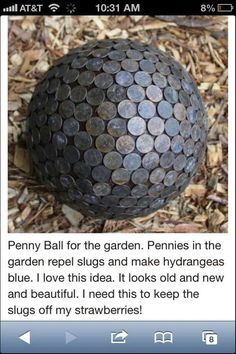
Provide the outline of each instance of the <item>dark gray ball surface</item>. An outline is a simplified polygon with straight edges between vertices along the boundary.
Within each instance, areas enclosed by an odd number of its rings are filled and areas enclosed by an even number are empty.
[[[128,40],[106,40],[89,43],[74,49],[70,53],[59,59],[45,75],[36,88],[29,106],[27,121],[27,139],[34,169],[41,182],[54,192],[60,200],[87,215],[105,218],[123,219],[147,215],[162,207],[181,193],[189,183],[191,178],[196,171],[203,157],[207,139],[207,120],[203,104],[197,87],[190,75],[181,65],[161,50],[142,43]]]

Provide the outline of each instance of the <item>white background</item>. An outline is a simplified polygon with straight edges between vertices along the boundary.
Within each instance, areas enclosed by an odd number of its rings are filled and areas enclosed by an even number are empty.
[[[1,94],[1,171],[1,233],[2,275],[1,279],[2,285],[2,320],[40,320],[55,320],[60,318],[51,316],[29,317],[9,316],[6,309],[11,305],[11,301],[7,298],[7,292],[15,286],[7,283],[8,270],[6,266],[9,255],[7,248],[7,243],[10,238],[22,242],[28,241],[33,242],[42,241],[46,239],[57,241],[70,239],[75,242],[82,242],[89,239],[93,242],[123,242],[127,240],[134,242],[146,242],[147,238],[159,242],[185,242],[210,240],[214,242],[222,242],[223,251],[203,251],[198,254],[194,252],[178,251],[173,252],[153,251],[139,253],[141,257],[149,257],[158,258],[164,255],[170,258],[177,258],[181,256],[198,258],[224,258],[226,263],[224,268],[225,280],[223,284],[193,284],[188,288],[200,291],[200,298],[193,300],[178,300],[174,302],[170,300],[159,301],[147,299],[143,301],[144,312],[142,316],[130,316],[125,318],[117,315],[111,317],[93,316],[85,317],[73,316],[67,320],[106,320],[138,320],[234,320],[234,283],[235,279],[234,266],[234,249],[235,227],[234,221],[235,203],[234,197],[235,193],[235,158],[234,154],[235,148],[234,126],[235,122],[234,111],[234,84],[235,72],[234,23],[235,19],[232,15],[229,19],[229,65],[230,69],[229,76],[229,156],[229,234],[223,234],[127,234],[70,234],[56,234],[50,235],[44,234],[7,234],[7,227],[7,118],[7,17],[1,17],[1,46]],[[94,306],[100,306],[104,304],[115,306],[121,306],[128,305],[135,306],[140,304],[140,300],[107,300],[91,300],[85,305]],[[18,306],[37,306],[36,301],[27,299],[25,302],[21,299],[17,301]],[[21,257],[35,256],[41,258],[41,255],[28,252],[18,252],[14,254]],[[56,306],[62,306],[73,301],[69,300],[56,300]],[[128,251],[114,253],[115,258],[129,256]],[[173,290],[176,285],[165,283],[160,288]],[[154,286],[149,283],[141,287],[150,290],[157,287],[159,283]],[[37,270],[27,268],[23,273],[34,275]],[[51,300],[40,300],[40,307],[51,302]],[[45,284],[41,286],[37,284],[43,290],[49,290],[51,286]],[[127,287],[135,290],[139,286],[130,283]],[[97,286],[100,290],[109,288],[106,284]],[[95,256],[96,252],[92,250],[91,255],[86,251],[86,257]],[[99,272],[108,274],[110,271],[104,267]],[[211,267],[208,273],[213,275],[216,271]],[[183,269],[179,268],[171,271],[183,273]],[[197,273],[199,269],[193,268],[189,273]],[[68,287],[68,284],[61,284],[61,288]],[[23,284],[19,288],[25,289],[27,285]],[[44,271],[56,273],[54,269]],[[92,290],[92,284],[87,284],[88,288]],[[61,255],[65,256],[66,251],[62,251]],[[58,270],[59,274],[67,271]],[[147,272],[155,273],[154,269]],[[119,269],[114,269],[114,272],[119,272]],[[82,306],[80,301],[76,306]],[[204,269],[200,273],[207,273]],[[84,283],[78,286],[85,287]],[[66,256],[70,257],[68,250]],[[104,256],[111,257],[109,253]],[[217,272],[222,273],[217,267]],[[71,287],[77,287],[73,283]],[[101,256],[100,250],[97,255]],[[14,257],[13,252],[10,257]],[[129,271],[134,272],[133,268]]]

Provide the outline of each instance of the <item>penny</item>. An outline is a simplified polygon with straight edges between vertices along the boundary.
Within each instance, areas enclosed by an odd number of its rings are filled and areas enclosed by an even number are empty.
[[[55,73],[55,77],[61,78],[59,77],[61,77],[69,70],[69,66],[67,65],[62,65],[59,67],[57,67],[57,72]]]
[[[106,196],[110,194],[111,190],[111,186],[107,183],[99,183],[101,182],[94,184],[93,189],[94,192],[96,196]]]
[[[173,104],[177,103],[178,99],[178,94],[176,90],[169,86],[167,86],[164,90],[164,96],[167,101],[172,104]]]
[[[181,154],[179,155],[175,158],[174,164],[173,166],[175,170],[179,172],[180,171],[185,167],[186,163],[187,160],[185,155]]]
[[[81,86],[77,86],[75,87],[71,90],[70,97],[72,101],[77,103],[78,102],[82,102],[85,98],[87,94],[87,91],[85,87]]]
[[[75,104],[73,102],[69,100],[66,100],[62,102],[59,107],[59,112],[64,118],[68,118],[72,116],[74,114],[75,108]]]
[[[136,72],[139,68],[138,62],[132,59],[124,59],[123,61],[122,59],[121,65],[124,70],[130,72]]]
[[[88,60],[86,57],[75,57],[72,62],[71,65],[72,68],[78,69],[82,68],[87,64]]]
[[[164,185],[168,186],[168,187],[173,185],[174,184],[176,180],[178,175],[177,172],[172,170],[173,171],[169,171],[165,176],[164,181]]]
[[[148,129],[151,134],[157,136],[155,135],[159,135],[163,133],[165,125],[163,120],[161,118],[157,117],[152,117],[148,122]]]
[[[142,184],[147,182],[149,177],[149,174],[147,170],[143,168],[138,168],[140,169],[135,170],[132,175],[131,178],[132,182],[135,184]]]
[[[171,148],[174,153],[176,153],[176,154],[181,152],[183,148],[184,143],[184,139],[179,135],[178,135],[174,137],[171,142]]]
[[[74,146],[72,145],[68,145],[64,148],[63,155],[65,159],[65,160],[72,164],[78,161],[80,157],[80,153],[78,149]]]
[[[175,184],[177,188],[181,187],[185,182],[187,179],[187,174],[185,173],[183,173],[179,175],[177,179]]]
[[[50,142],[51,136],[51,131],[48,126],[42,126],[40,129],[40,139],[43,144],[46,144]]]
[[[194,141],[192,139],[188,139],[184,144],[183,150],[185,155],[188,156],[192,155],[194,150]]]
[[[143,87],[149,87],[147,86],[151,85],[152,80],[150,74],[147,73],[143,71],[139,71],[135,73],[134,78],[135,82],[139,85]]]
[[[38,127],[40,127],[44,125],[45,123],[46,125],[47,119],[47,115],[43,112],[38,113],[35,117],[35,121]]]
[[[186,109],[182,103],[176,103],[174,106],[174,115],[179,121],[183,121],[186,117]]]
[[[72,118],[68,118],[70,119],[66,119],[63,124],[63,132],[68,136],[74,136],[79,131],[79,127],[80,127],[79,123],[76,119]]]
[[[99,165],[99,166],[94,167],[92,171],[92,176],[95,181],[100,182],[108,182],[110,178],[111,174],[111,170],[103,166]]]
[[[120,168],[122,164],[122,156],[117,152],[108,152],[104,157],[103,162],[105,166],[109,169],[114,170]]]
[[[187,94],[191,94],[193,92],[193,88],[191,83],[185,80],[181,80],[181,83],[182,87]]]
[[[123,168],[119,168],[112,172],[112,178],[111,176],[113,183],[114,183],[118,185],[122,185],[128,182],[130,178],[130,172],[127,170]]]
[[[58,157],[55,162],[55,166],[59,173],[64,174],[68,174],[70,172],[71,166],[69,162],[67,161],[62,157]]]
[[[145,44],[141,43],[137,41],[134,41],[130,43],[131,47],[139,51],[144,51],[146,48]]]
[[[70,69],[72,70],[69,70],[65,73],[63,77],[63,81],[67,84],[75,82],[79,76],[79,71],[75,69]]]
[[[81,179],[77,180],[76,179],[76,184],[77,186],[83,194],[88,193],[92,193],[93,188],[92,184],[90,180],[86,179],[80,180]],[[91,198],[95,197],[96,196],[91,196]]]
[[[169,75],[170,73],[170,69],[168,65],[164,63],[158,62],[157,61],[156,66],[157,70],[162,74],[165,75]]]
[[[126,55],[125,56],[125,52],[117,50],[115,50],[111,51],[108,55],[109,59],[117,61],[121,61],[125,59]]]
[[[124,71],[120,71],[116,74],[115,79],[117,83],[118,84],[124,87],[127,87],[133,84],[133,76],[130,72]]]
[[[163,97],[162,90],[158,87],[154,85],[150,85],[146,90],[146,94],[149,99],[154,102],[158,102],[162,100]]]
[[[160,192],[164,189],[164,184],[162,183],[158,183],[160,184],[154,184],[149,188],[148,192],[149,196],[154,197],[158,197],[160,196]]]
[[[150,177],[150,182],[154,184],[158,184],[164,179],[165,175],[165,170],[162,168],[158,168],[154,169],[151,173],[149,179]]]
[[[49,84],[47,88],[47,91],[50,95],[51,94],[55,93],[60,85],[60,80],[56,78],[55,78],[51,80],[50,80]]]
[[[60,131],[55,133],[54,133],[52,137],[52,144],[59,150],[63,150],[64,148],[67,144],[67,138],[65,134]]]
[[[87,101],[90,105],[97,106],[101,104],[104,100],[105,99],[105,95],[104,91],[100,88],[92,88],[92,89],[88,91],[86,99],[87,99]]]
[[[195,158],[198,158],[201,154],[201,150],[202,152],[203,147],[201,142],[197,142],[194,147],[194,152],[193,154]]]
[[[90,135],[86,132],[85,131],[81,131],[77,133],[74,138],[74,143],[77,148],[81,150],[86,150],[91,147],[92,143],[92,139]]]
[[[140,117],[132,117],[128,122],[128,130],[132,135],[137,136],[138,136],[144,133],[146,129],[146,124],[144,120]]]
[[[131,85],[127,90],[127,95],[130,100],[134,102],[141,102],[145,97],[145,91],[141,86],[137,85]]]
[[[142,59],[143,59],[143,54],[139,51],[134,49],[131,49],[127,50],[126,54],[128,58],[135,60],[139,60],[138,61]]]
[[[165,88],[167,85],[167,81],[166,77],[159,73],[154,73],[152,76],[153,83],[160,88]]]
[[[162,153],[167,152],[165,151],[169,150],[170,146],[170,140],[169,136],[165,135],[166,134],[162,134],[158,136],[155,140],[155,148],[157,152]]]
[[[201,134],[201,130],[199,126],[196,123],[192,128],[191,132],[191,136],[194,141],[197,142],[200,138]]]
[[[147,59],[144,59],[139,62],[140,69],[148,73],[154,73],[156,70],[155,66],[151,61]]]
[[[58,101],[56,100],[52,97],[51,98],[50,97],[45,105],[45,112],[50,115],[50,114],[54,114],[52,113],[56,112],[58,105]]]
[[[75,107],[75,110],[74,115],[77,120],[81,122],[87,121],[92,115],[93,112],[92,107],[88,104],[83,102],[79,104]]]
[[[92,54],[94,55],[92,56],[99,58],[103,58],[107,56],[110,51],[110,49],[108,48],[99,48],[101,49],[97,49],[93,50]]]
[[[82,161],[77,161],[73,166],[73,170],[76,176],[82,178],[86,178],[90,176],[91,171],[91,167],[87,164]]]
[[[166,151],[168,152],[163,153],[160,159],[160,166],[164,168],[165,169],[166,169],[172,166],[174,162],[175,156],[173,152],[170,151]]]
[[[74,188],[70,188],[68,191],[68,196],[71,200],[75,200],[75,201],[79,200],[79,202],[82,198],[82,193],[78,190]]]
[[[71,89],[69,85],[67,85],[64,84],[60,86],[57,90],[56,95],[56,99],[60,101],[66,100],[69,96],[71,91]]]
[[[113,186],[112,193],[113,195],[123,198],[130,195],[130,191],[131,192],[129,187],[125,185],[121,185],[120,187],[119,185],[114,187]]]
[[[96,149],[95,148],[91,148],[87,150],[86,150],[84,154],[84,159],[87,164],[91,166],[95,166],[99,165],[102,161],[102,153]]]
[[[136,146],[139,152],[143,153],[147,153],[151,151],[153,149],[154,141],[152,137],[151,136],[147,134],[142,134],[144,135],[139,136],[136,141]]]
[[[105,129],[105,124],[104,122],[101,118],[97,117],[93,117],[89,119],[88,119],[86,123],[86,129],[89,134],[93,136],[97,136],[103,133]]]
[[[199,106],[199,102],[196,94],[192,94],[190,98],[191,104],[192,105],[195,110],[196,108],[196,110],[200,108]],[[188,98],[189,100],[189,96],[187,96]],[[186,98],[186,102],[187,104],[187,100]]]
[[[120,204],[121,206],[126,208],[130,207],[134,207],[132,206],[136,205],[137,201],[137,198],[133,197],[129,197],[131,196],[124,198],[120,200]]]
[[[106,153],[112,151],[115,145],[115,141],[114,139],[111,135],[105,134],[103,134],[97,137],[95,142],[96,148],[102,152]]]
[[[73,177],[69,175],[61,175],[60,178],[60,182],[62,186],[66,188],[70,188],[74,186],[73,185],[75,184],[75,181]]]
[[[102,69],[103,63],[103,59],[99,58],[92,58],[88,60],[86,64],[86,68],[90,71],[100,71],[101,67]]]
[[[172,88],[176,90],[180,90],[181,88],[181,83],[179,79],[173,75],[168,75],[168,78],[167,79],[169,84]]]
[[[149,100],[145,100],[140,103],[139,103],[138,107],[138,111],[141,116],[146,119],[153,117],[155,113],[156,109],[156,107],[153,102],[147,101]]]
[[[135,143],[134,139],[130,136],[129,135],[126,135],[119,137],[116,142],[116,149],[122,154],[128,154],[133,151],[135,147]]]
[[[191,123],[189,121],[185,120],[181,122],[180,125],[180,133],[184,138],[188,138],[191,134]]]
[[[120,205],[125,208],[132,207],[135,205],[136,205],[137,201],[137,198],[136,198],[132,196],[133,197],[127,197],[120,200]]]
[[[171,117],[173,111],[172,109],[172,105],[168,102],[164,100],[162,100],[162,101],[158,103],[157,110],[159,114],[162,118],[167,119]]]
[[[98,112],[99,117],[105,120],[109,120],[115,117],[117,112],[116,107],[117,106],[113,103],[108,101],[104,101],[106,102],[101,103],[97,109],[97,114]]]
[[[137,202],[137,205],[143,209],[144,208],[148,207],[152,200],[153,199],[149,196],[146,196],[139,198]],[[143,214],[143,211],[142,212]]]
[[[142,160],[142,164],[145,169],[150,170],[151,170],[157,167],[159,162],[159,155],[155,152],[150,152],[146,154],[145,154]]]
[[[102,89],[106,89],[112,85],[113,83],[113,79],[112,75],[111,75],[107,73],[99,73],[95,78],[94,83],[98,88]]]
[[[57,150],[54,146],[54,145],[50,143],[51,144],[48,144],[46,145],[44,150],[45,152],[46,157],[51,160],[55,160],[57,156]]]
[[[121,70],[121,66],[119,62],[111,60],[106,61],[103,65],[103,68],[104,72],[108,73],[109,74],[115,74]]]
[[[186,163],[185,170],[186,173],[189,173],[193,171],[195,167],[196,163],[196,159],[193,157],[189,157],[191,158],[188,158]]]
[[[195,109],[191,106],[190,105],[187,109],[187,111],[186,116],[187,114],[187,119],[193,124],[195,123],[197,118],[196,117],[196,113]]]
[[[79,76],[77,81],[78,81],[79,84],[83,86],[89,86],[93,83],[95,76],[94,72],[90,71],[83,71]]]
[[[103,204],[109,207],[112,206],[117,205],[119,202],[119,197],[113,195],[109,195],[102,198],[102,204]]]
[[[135,103],[134,103],[129,100],[124,100],[118,104],[118,112],[120,115],[122,117],[127,119],[132,117],[136,114],[137,110]]]
[[[184,90],[180,90],[179,93],[179,101],[186,107],[188,107],[190,104],[190,100],[189,96]]]
[[[120,118],[115,118],[109,121],[107,126],[107,130],[109,134],[115,137],[119,137],[126,134],[127,132],[126,126],[126,122],[124,119]]]
[[[166,120],[165,125],[165,132],[170,136],[174,136],[178,134],[179,132],[179,123],[176,119],[172,118],[168,118],[170,119]]]
[[[135,170],[139,168],[141,164],[141,158],[138,154],[134,153],[129,153],[131,154],[126,155],[123,161],[123,165],[127,170],[131,171]]]
[[[156,63],[158,60],[157,56],[154,54],[148,51],[145,51],[144,53],[144,57],[153,63]]]
[[[109,87],[107,91],[107,95],[108,99],[112,101],[113,102],[119,102],[125,99],[126,99],[126,89],[122,86],[115,84],[113,84],[113,85]]]

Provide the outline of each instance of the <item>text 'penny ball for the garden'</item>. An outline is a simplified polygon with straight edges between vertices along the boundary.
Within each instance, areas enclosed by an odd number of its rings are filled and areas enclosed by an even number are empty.
[[[162,207],[181,193],[189,183],[192,176],[196,171],[203,157],[206,144],[207,130],[207,119],[198,89],[192,78],[182,66],[163,51],[145,44],[128,40],[105,40],[90,43],[75,49],[58,60],[46,74],[36,88],[29,106],[27,122],[27,138],[34,169],[41,182],[53,191],[60,200],[87,215],[106,218],[128,218],[146,215]]]

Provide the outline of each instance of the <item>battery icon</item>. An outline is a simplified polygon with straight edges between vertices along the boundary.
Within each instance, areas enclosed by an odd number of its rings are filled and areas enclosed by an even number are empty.
[[[217,7],[218,12],[232,12],[234,8],[235,7],[231,4],[218,4]]]

